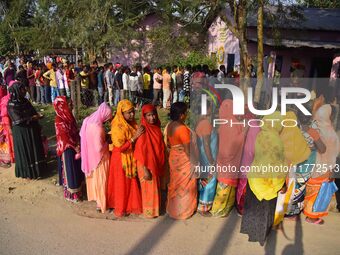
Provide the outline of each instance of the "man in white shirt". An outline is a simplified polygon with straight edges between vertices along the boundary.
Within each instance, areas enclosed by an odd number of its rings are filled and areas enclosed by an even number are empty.
[[[137,67],[138,84],[138,92],[141,97],[143,93],[144,83],[143,76],[141,70],[142,67],[140,66]]]
[[[129,69],[126,65],[123,70],[122,80],[123,82],[123,88],[124,94],[123,99],[129,99],[130,95],[129,94]]]
[[[129,76],[129,87],[131,98],[130,98],[132,102],[136,105],[138,104],[138,94],[140,87],[139,82],[139,78],[137,73],[137,69],[134,65],[132,68],[132,71]]]
[[[162,99],[161,92],[162,94],[162,84],[163,78],[161,74],[161,68],[159,67],[155,69],[155,72],[153,76],[153,102],[152,102],[155,106],[159,104],[159,101],[161,106],[162,104],[162,102],[160,102]]]
[[[58,69],[56,73],[57,87],[58,85],[59,94],[62,96],[69,96],[67,92],[69,92],[69,88],[67,79],[65,71],[62,64],[59,64]]]
[[[173,68],[173,72],[171,73],[172,87],[173,103],[178,102],[178,89],[176,79],[176,75],[178,71],[178,67],[175,65]]]
[[[109,102],[110,106],[113,106],[113,93],[114,79],[114,75],[112,71],[113,71],[113,64],[109,62],[107,71],[105,73],[104,78],[106,82],[108,91]]]

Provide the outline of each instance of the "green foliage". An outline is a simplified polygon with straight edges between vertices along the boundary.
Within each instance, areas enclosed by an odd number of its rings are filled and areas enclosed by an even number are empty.
[[[340,1],[338,0],[297,0],[297,3],[304,6],[314,8],[340,8]]]
[[[29,32],[32,26],[31,19],[32,19],[34,2],[33,0],[9,0],[7,1],[0,1],[0,42],[4,42],[3,43],[0,48],[0,53],[16,52],[17,54],[21,51],[26,51],[30,49],[28,46],[33,35]]]
[[[173,63],[194,64],[198,62],[197,58],[210,66],[215,66],[214,61],[204,56],[201,52],[205,52],[206,34],[207,30],[218,15],[225,13],[226,5],[237,18],[242,9],[246,8],[248,15],[254,15],[257,10],[257,1],[216,0],[212,1],[186,0],[166,0],[158,1],[146,0],[140,1],[134,0],[0,0],[0,54],[10,54],[29,53],[37,50],[42,54],[53,48],[83,48],[90,60],[99,56],[104,57],[107,49],[111,47],[118,49],[122,47],[132,50],[136,49],[149,58],[150,64]],[[279,0],[264,0],[265,9],[271,5],[275,5],[279,8],[276,13],[265,12],[265,19],[272,24],[274,38],[279,38],[279,34],[275,29],[277,21],[286,16],[288,8],[291,16],[297,14],[295,7],[299,5],[311,7],[332,8],[340,7],[339,1],[333,0],[326,1],[316,0],[288,0],[283,3]],[[158,26],[148,31],[143,30],[139,25],[140,21],[149,14],[156,14],[162,21]],[[134,38],[139,42],[135,46],[130,43]],[[236,26],[233,33],[238,36]],[[187,55],[194,50],[194,54]]]
[[[210,69],[215,69],[217,68],[217,64],[216,59],[212,59],[214,58],[208,56],[202,52],[193,51],[189,53],[187,57],[175,59],[173,63],[171,64],[175,64],[184,67],[187,65],[195,66],[196,65],[208,65]]]

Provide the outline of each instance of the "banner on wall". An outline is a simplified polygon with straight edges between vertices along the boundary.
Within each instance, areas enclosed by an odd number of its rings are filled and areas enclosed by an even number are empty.
[[[218,49],[216,56],[218,64],[224,64],[224,60],[225,56],[224,46],[220,46]]]
[[[225,43],[227,39],[227,28],[225,27],[220,27],[218,31],[218,39],[220,43]]]

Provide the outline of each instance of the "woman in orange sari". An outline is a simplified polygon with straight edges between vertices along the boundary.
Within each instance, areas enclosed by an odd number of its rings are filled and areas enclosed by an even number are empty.
[[[142,126],[138,128],[135,119],[135,109],[133,103],[128,100],[123,100],[118,103],[117,111],[111,125],[111,139],[113,147],[111,158],[110,170],[108,184],[108,198],[107,203],[109,208],[114,208],[114,213],[117,218],[131,213],[136,214],[142,214],[142,204],[140,188],[139,188],[137,176],[137,165],[133,153],[133,147],[138,138],[143,134],[146,129]]]
[[[162,133],[160,128],[161,124],[155,107],[151,104],[147,104],[142,107],[141,125],[145,126],[145,132],[137,141],[135,145],[134,157],[137,161],[138,176],[140,181],[142,195],[143,213],[146,218],[153,218],[159,216],[160,200],[160,176],[162,176],[164,171],[165,157],[165,146]]]
[[[187,219],[193,215],[197,207],[197,182],[191,170],[190,155],[190,130],[184,123],[187,116],[187,107],[185,103],[181,102],[178,102],[171,105],[170,116],[171,121],[167,126],[165,131],[167,140],[168,147],[170,147],[169,159],[170,175],[170,180],[168,188],[167,212],[171,218],[178,219]]]

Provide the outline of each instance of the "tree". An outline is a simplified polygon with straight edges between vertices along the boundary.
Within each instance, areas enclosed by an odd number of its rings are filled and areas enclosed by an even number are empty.
[[[264,55],[263,46],[263,26],[264,20],[263,16],[264,10],[264,0],[258,0],[257,22],[257,39],[258,37],[257,44],[257,81],[255,93],[254,102],[258,103],[260,102],[261,92],[264,80],[263,79],[263,59]]]
[[[297,0],[297,3],[302,6],[304,6],[310,8],[340,8],[340,1],[338,0]]]
[[[30,49],[28,48],[29,42],[32,37],[30,33],[31,20],[32,16],[32,12],[34,4],[33,0],[11,0],[7,1],[0,1],[0,22],[1,20],[0,29],[1,34],[0,36],[0,40],[4,42],[4,46],[1,51],[12,51],[19,55],[22,51]]]

